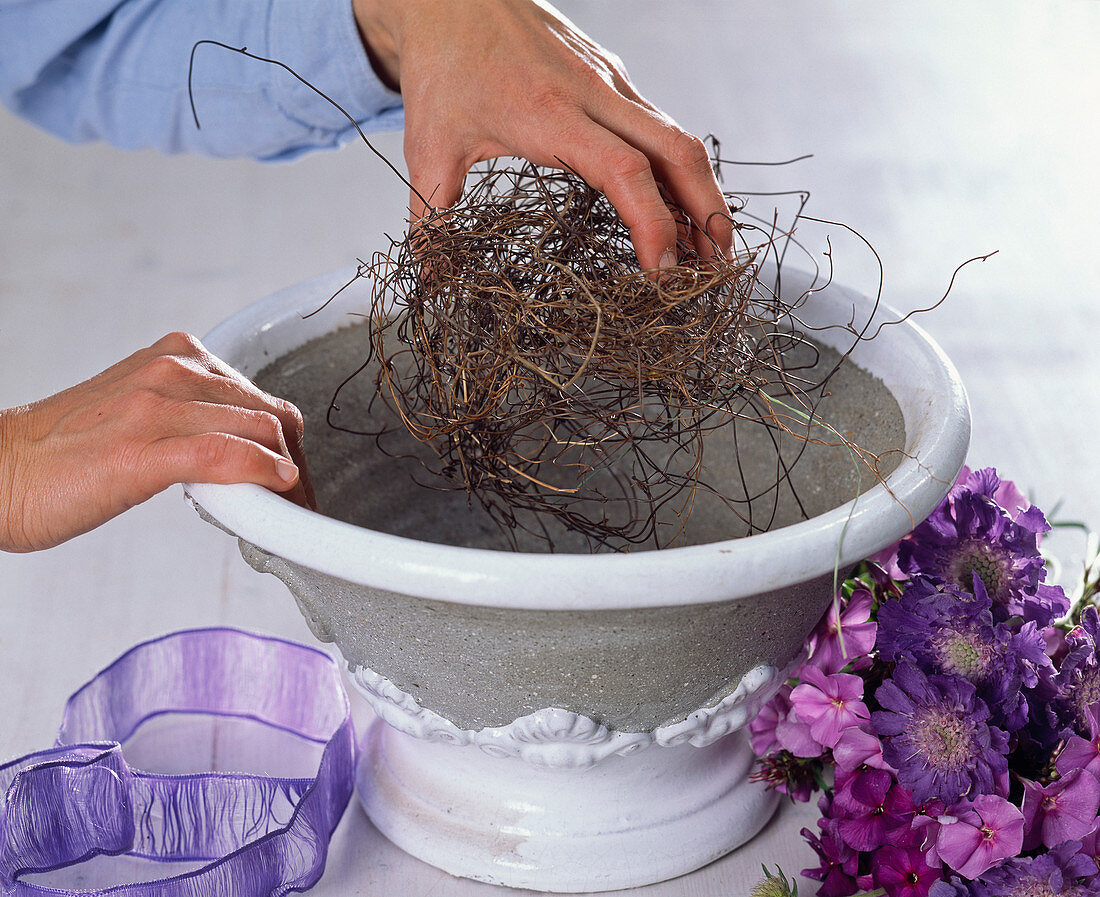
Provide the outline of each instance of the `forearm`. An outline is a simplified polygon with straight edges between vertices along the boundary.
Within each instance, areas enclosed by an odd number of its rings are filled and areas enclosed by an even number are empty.
[[[359,123],[373,130],[401,126],[401,98],[378,80],[364,51],[349,0],[294,2],[287,0],[251,0],[220,4],[195,3],[188,0],[54,0],[6,5],[0,0],[0,96],[12,110],[71,142],[103,140],[125,149],[153,147],[167,153],[192,152],[208,155],[284,159],[312,149],[335,146],[355,136],[354,127],[337,109],[283,70],[210,46],[200,47],[195,57],[194,98],[203,128],[194,127],[187,89],[188,64],[193,43],[209,38],[284,62],[345,107]]]
[[[17,486],[20,449],[18,445],[18,427],[22,420],[23,408],[0,409],[0,551],[16,551],[27,550],[21,535],[20,521],[22,516],[19,508],[21,501]]]

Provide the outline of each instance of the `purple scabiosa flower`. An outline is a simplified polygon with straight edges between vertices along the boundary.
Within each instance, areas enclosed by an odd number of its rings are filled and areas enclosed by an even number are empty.
[[[1064,880],[1067,884],[1071,882],[1076,883],[1095,875],[1100,871],[1095,860],[1084,851],[1080,841],[1075,840],[1063,843],[1049,850],[1046,855],[1062,871]]]
[[[838,780],[830,810],[836,823],[836,832],[849,846],[858,851],[875,851],[888,844],[907,847],[915,845],[915,837],[910,827],[916,812],[910,793],[898,784],[890,772],[878,769],[870,769],[844,776]]]
[[[973,887],[974,897],[1090,897],[1096,892],[1086,890],[1080,883],[1095,872],[1095,865],[1090,858],[1079,853],[1080,842],[1068,842],[1035,857],[1010,859],[985,873]]]
[[[858,872],[859,854],[843,842],[835,832],[835,822],[830,816],[830,800],[823,795],[818,805],[823,817],[818,820],[818,826],[821,830],[820,837],[805,827],[800,833],[818,855],[822,865],[816,868],[802,870],[802,876],[821,882],[817,897],[849,897],[860,889],[856,879]]]
[[[916,575],[900,597],[883,603],[878,612],[879,631],[876,646],[882,659],[893,663],[907,658],[922,667],[934,667],[937,672],[959,673],[973,682],[988,677],[992,668],[994,656],[991,647],[979,638],[967,638],[970,630],[977,629],[988,622],[988,628],[992,628],[989,599],[982,601],[968,592],[953,586],[945,586],[923,575]],[[959,644],[945,640],[945,630],[953,631],[963,629]]]
[[[936,821],[934,840],[929,847],[927,858],[930,862],[942,862],[968,879],[974,879],[1003,860],[1018,855],[1023,843],[1025,821],[1021,810],[1004,798],[994,795],[980,795],[972,801],[962,801],[942,813]]]
[[[809,640],[810,655],[807,663],[817,667],[827,674],[840,672],[851,662],[870,653],[875,644],[877,624],[870,620],[874,597],[867,588],[855,589],[846,601],[837,601],[831,604],[825,616],[812,633]]]
[[[873,883],[885,890],[887,897],[927,897],[933,884],[942,879],[942,870],[926,863],[921,851],[915,848],[905,848],[889,845],[875,852],[871,861]]]
[[[926,675],[906,660],[896,667],[892,678],[878,688],[875,697],[883,709],[872,714],[872,729],[882,738],[884,760],[898,770],[899,781],[912,792],[914,801],[919,805],[938,798],[951,805],[962,798],[994,792],[1007,772],[1008,740],[1005,731],[988,723],[989,711],[971,683],[958,676]]]
[[[1031,850],[1042,844],[1051,848],[1066,841],[1083,837],[1095,824],[1100,807],[1100,780],[1087,770],[1077,769],[1044,787],[1032,781],[1023,779],[1024,793],[1021,809],[1025,820],[1024,850]]]
[[[971,883],[965,882],[956,877],[941,880],[933,884],[929,892],[929,897],[981,897],[971,886]]]
[[[936,512],[952,513],[955,498],[960,495],[977,494],[990,499],[1004,511],[1011,521],[1015,522],[1021,513],[1029,509],[1031,504],[1012,481],[1001,480],[994,469],[988,468],[975,471],[964,465],[954,486]],[[903,543],[914,541],[914,535],[910,534],[898,542],[872,555],[869,560],[877,564],[895,581],[908,579],[909,572],[898,566],[900,550]],[[906,550],[911,553],[911,546]]]
[[[809,724],[812,737],[824,747],[831,748],[835,746],[844,730],[868,720],[869,712],[863,701],[863,681],[859,676],[842,673],[827,675],[814,666],[804,666],[801,671],[802,682],[793,689],[790,699],[793,713],[800,720]]]
[[[1060,743],[1074,733],[1073,713],[1062,687],[1065,678],[1055,665],[1047,666],[1037,666],[1038,680],[1034,687],[1026,688],[1024,693],[1028,706],[1029,722],[1015,734],[1014,759],[1014,770],[1018,773],[1035,777],[1045,768]]]
[[[1040,583],[1036,589],[1035,595],[1024,599],[1023,618],[1034,623],[1041,629],[1065,616],[1069,612],[1070,602],[1063,589],[1059,586]]]
[[[1060,589],[1042,584],[1045,573],[1042,559],[1039,554],[1037,536],[1050,528],[1040,510],[1032,506],[1013,519],[989,494],[995,472],[979,471],[968,478],[966,485],[954,491],[899,547],[899,567],[911,575],[920,573],[966,591],[972,588],[975,575],[980,579],[993,603],[993,619],[999,622],[1018,616],[1044,627],[1069,607]],[[972,481],[981,489],[975,492],[970,487]]]
[[[1058,695],[1056,701],[1056,712],[1061,720],[1082,736],[1089,731],[1089,708],[1100,701],[1100,617],[1095,606],[1090,606],[1082,613],[1081,622],[1066,637],[1068,649],[1059,669],[1057,680]]]
[[[799,758],[784,750],[780,750],[761,757],[758,761],[756,770],[750,775],[750,780],[764,783],[766,787],[787,795],[796,801],[805,802],[809,800],[813,792],[817,790],[822,769],[822,762],[820,758]]]
[[[1023,689],[1036,686],[1041,669],[1052,675],[1053,666],[1045,651],[1045,643],[1036,625],[1031,622],[1015,627],[993,622],[990,600],[980,580],[975,576],[972,594],[950,586],[943,586],[924,576],[916,576],[899,599],[886,602],[880,607],[878,649],[882,658],[889,661],[909,660],[927,672],[958,675],[974,684],[980,697],[991,710],[993,724],[1009,732],[1018,731],[1028,720],[1028,704]]]
[[[1045,643],[1041,631],[1035,622],[1029,621],[1012,634],[1001,656],[1001,669],[999,674],[982,683],[979,689],[980,697],[994,710],[992,722],[1013,734],[1022,729],[1031,717],[1030,697],[1043,682],[1052,682],[1057,671],[1045,650]]]
[[[974,471],[964,464],[955,486],[951,491],[952,496],[964,492],[969,492],[986,496],[991,499],[1004,510],[1012,520],[1016,520],[1022,512],[1026,511],[1032,506],[1030,502],[1020,491],[1014,482],[1001,479],[994,468],[985,468]]]

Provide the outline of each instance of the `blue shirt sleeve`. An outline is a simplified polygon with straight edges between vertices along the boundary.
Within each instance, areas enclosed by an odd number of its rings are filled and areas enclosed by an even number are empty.
[[[404,124],[400,95],[387,88],[374,73],[362,45],[349,0],[0,0],[0,98],[10,110],[72,143],[102,140],[124,149],[153,147],[165,153],[191,152],[218,157],[246,156],[262,160],[285,160],[314,149],[338,146],[358,137],[352,125],[338,110],[283,69],[214,46],[200,45],[195,55],[194,98],[202,129],[194,127],[186,84],[192,44],[210,38],[285,63],[340,104],[366,130],[394,129]]]

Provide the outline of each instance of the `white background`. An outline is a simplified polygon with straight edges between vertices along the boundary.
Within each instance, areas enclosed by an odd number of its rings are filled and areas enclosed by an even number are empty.
[[[731,169],[727,188],[812,190],[810,213],[850,223],[873,242],[885,263],[885,300],[904,311],[937,300],[959,261],[997,249],[998,256],[964,271],[947,304],[920,320],[951,356],[967,384],[975,416],[971,464],[997,466],[1048,509],[1064,498],[1061,518],[1100,522],[1100,381],[1096,356],[1100,333],[1100,175],[1100,4],[1092,2],[857,2],[834,0],[672,3],[574,0],[562,6],[581,28],[622,56],[640,90],[692,131],[721,135],[726,156],[773,161],[811,151],[815,158],[785,169]],[[0,408],[32,400],[84,379],[173,328],[201,334],[241,306],[286,285],[353,261],[402,228],[405,190],[365,149],[356,146],[282,166],[121,153],[103,146],[71,148],[0,112]],[[137,640],[182,627],[227,623],[312,640],[283,586],[245,566],[232,539],[197,520],[176,488],[72,543],[37,555],[0,557],[0,758],[49,745],[66,695],[88,676]],[[353,805],[338,831],[319,895],[489,895],[498,889],[452,879],[390,848]],[[796,834],[814,815],[805,807],[783,812],[756,842],[702,872],[643,891],[646,895],[743,895],[766,860],[795,873],[813,857]],[[832,228],[839,281],[873,290],[874,260]],[[400,160],[400,135],[388,134],[377,143],[391,159]],[[801,236],[820,250],[825,231],[806,227]]]

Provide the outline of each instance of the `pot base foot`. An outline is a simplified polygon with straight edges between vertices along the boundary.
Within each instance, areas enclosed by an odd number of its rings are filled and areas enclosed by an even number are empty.
[[[754,760],[744,732],[736,732],[702,748],[686,744],[652,748],[623,756],[612,756],[587,769],[541,768],[514,757],[491,757],[475,746],[431,742],[410,737],[379,720],[368,730],[358,772],[358,795],[373,824],[391,841],[413,856],[454,875],[511,887],[570,893],[622,889],[660,882],[698,869],[751,839],[772,816],[779,796],[748,780]]]

